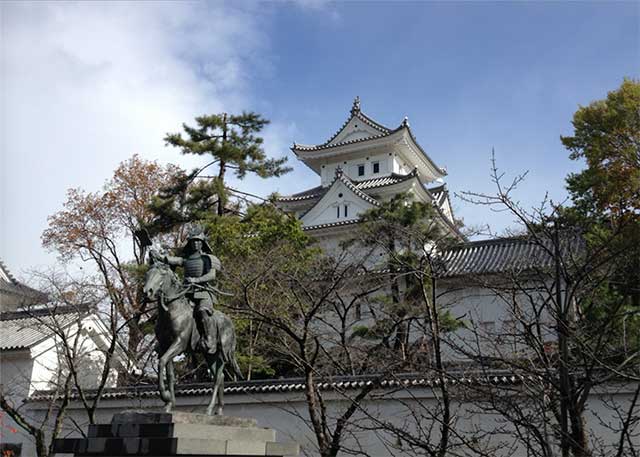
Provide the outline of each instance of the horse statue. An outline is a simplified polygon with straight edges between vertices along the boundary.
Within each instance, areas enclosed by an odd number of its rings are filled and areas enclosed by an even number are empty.
[[[233,324],[228,316],[214,309],[207,330],[210,340],[215,342],[215,350],[206,350],[198,344],[200,337],[194,316],[193,306],[187,296],[195,289],[204,287],[197,284],[184,285],[168,264],[154,261],[146,274],[143,291],[147,300],[158,302],[158,317],[155,329],[159,359],[158,370],[160,395],[165,404],[165,411],[169,413],[175,404],[175,377],[173,359],[182,353],[199,352],[203,354],[210,374],[214,382],[212,397],[206,411],[208,415],[221,415],[223,407],[224,373],[225,365],[240,378],[241,374],[235,356],[236,337]]]

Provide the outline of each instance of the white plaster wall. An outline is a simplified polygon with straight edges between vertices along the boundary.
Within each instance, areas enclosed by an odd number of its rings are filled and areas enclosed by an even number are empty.
[[[414,166],[409,163],[400,155],[394,154],[392,157],[392,169],[394,173],[403,174],[407,174],[413,170]]]
[[[323,235],[314,233],[314,237],[317,241],[318,245],[323,251],[327,255],[342,259],[345,263],[349,262],[353,265],[363,265],[367,268],[372,269],[383,264],[384,260],[384,252],[379,248],[370,251],[366,251],[359,246],[355,245],[345,249],[341,243],[353,239],[359,226],[356,224],[335,228],[330,232]]]
[[[349,429],[350,433],[343,443],[346,447],[363,449],[371,456],[382,457],[402,455],[412,456],[417,455],[408,450],[406,443],[398,442],[387,434],[366,430],[373,423],[366,416],[387,420],[406,430],[415,430],[417,425],[410,412],[425,416],[438,408],[432,389],[397,390],[393,391],[376,391],[360,405],[366,413],[357,413],[353,418],[362,427]],[[301,445],[301,455],[318,456],[315,437],[310,428],[307,409],[302,392],[289,393],[251,394],[235,394],[226,396],[225,415],[256,418],[259,426],[276,429],[278,441],[295,441]],[[500,417],[485,410],[481,403],[464,400],[468,392],[454,390],[452,405],[457,422],[456,429],[470,436],[471,430],[500,431],[493,439],[492,444],[496,445],[500,442],[507,445],[493,454],[499,457],[527,457],[526,450],[514,444],[514,435],[508,424],[504,423]],[[620,423],[619,416],[609,407],[612,403],[620,407],[628,407],[632,397],[631,386],[620,386],[604,392],[595,392],[589,399],[587,405],[587,424],[592,433],[591,441],[610,449],[615,445],[618,437],[614,430]],[[146,409],[159,411],[161,405],[158,399],[115,400],[103,399],[98,415],[98,423],[109,423],[112,415],[125,409]],[[349,405],[349,399],[356,394],[355,390],[342,394],[325,392],[328,415],[334,418]],[[203,413],[209,400],[208,396],[178,397],[178,411]],[[87,424],[86,415],[77,403],[72,405],[69,414],[84,428]],[[79,437],[78,432],[67,423],[64,435]],[[42,414],[43,405],[31,404],[30,408],[37,414]],[[430,422],[423,418],[419,423],[424,431]],[[635,424],[636,439],[640,428],[640,424]],[[461,455],[473,455],[460,449]],[[435,441],[438,437],[437,432],[431,437]],[[610,429],[602,424],[611,424]]]
[[[519,293],[501,292],[502,296],[490,288],[482,287],[462,282],[454,282],[449,284],[441,284],[438,290],[438,302],[442,309],[449,311],[453,317],[460,320],[464,325],[459,330],[445,335],[444,357],[449,360],[468,360],[462,353],[466,351],[475,354],[510,357],[515,354],[523,355],[528,350],[515,334],[521,332],[519,321],[533,320],[531,307],[527,298]],[[547,312],[541,315],[542,326],[547,341],[554,341]],[[542,291],[536,298],[541,301],[543,298]]]
[[[15,351],[4,351],[0,353],[0,377],[3,390],[17,407],[21,405],[24,399],[38,390],[46,390],[54,388],[58,379],[63,346],[56,338],[52,337],[37,344],[29,350]],[[85,388],[92,389],[98,386],[105,361],[105,355],[85,330],[96,330],[97,324],[90,317],[84,323],[83,327],[85,331],[81,334],[78,349],[78,356],[75,364],[79,377],[80,385]],[[3,414],[1,439],[11,443],[23,443],[22,456],[32,456],[36,455],[31,437],[5,414]],[[116,386],[117,371],[112,369],[106,386]],[[66,331],[71,342],[78,329],[77,326],[73,325]],[[26,414],[27,419],[35,420],[40,418],[31,416],[31,412],[23,407],[21,411]]]
[[[33,363],[28,350],[22,350],[18,351],[4,351],[0,352],[0,381],[3,392],[9,399],[12,405],[19,407],[23,406],[23,401],[26,397],[29,391],[29,386],[33,368]],[[0,424],[0,442],[16,444],[23,443],[23,456],[35,455],[35,453],[24,453],[26,443],[30,443],[31,439],[29,435],[12,420],[4,411],[0,410],[2,413]]]
[[[44,341],[32,348],[33,366],[33,371],[30,386],[29,395],[38,390],[44,390],[53,388],[58,376],[59,362],[59,353],[62,349],[55,339],[51,338]]]
[[[331,184],[335,177],[335,172],[338,166],[341,167],[346,176],[354,180],[359,180],[370,179],[383,176],[388,175],[393,171],[392,158],[388,152],[381,152],[368,155],[358,154],[358,157],[352,158],[347,158],[341,157],[329,162],[321,167],[321,184],[325,187]],[[364,176],[358,176],[358,165],[365,164],[365,172]],[[380,166],[379,173],[373,173],[373,162],[379,162]]]

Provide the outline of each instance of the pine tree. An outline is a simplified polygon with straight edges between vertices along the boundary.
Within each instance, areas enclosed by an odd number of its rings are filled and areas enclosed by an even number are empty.
[[[168,191],[164,201],[157,202],[156,206],[161,214],[169,207],[173,207],[178,194],[183,194],[183,203],[192,204],[192,212],[196,213],[209,210],[211,206],[216,206],[216,215],[223,215],[229,201],[229,189],[226,183],[226,178],[229,171],[233,172],[237,178],[242,179],[249,173],[253,173],[263,178],[278,177],[290,171],[290,167],[285,166],[286,158],[268,159],[262,147],[263,140],[258,134],[270,122],[258,114],[251,112],[244,112],[240,115],[230,115],[226,113],[196,117],[196,128],[183,123],[184,133],[168,133],[164,139],[167,145],[179,147],[183,154],[194,154],[204,156],[210,156],[213,160],[185,177],[183,182]],[[199,177],[204,177],[203,172],[213,166],[217,166],[217,173],[211,176],[206,176],[209,180],[206,185],[199,185],[195,197],[195,201],[191,198],[184,199],[184,193],[189,190],[189,184]],[[187,222],[183,220],[176,223]]]

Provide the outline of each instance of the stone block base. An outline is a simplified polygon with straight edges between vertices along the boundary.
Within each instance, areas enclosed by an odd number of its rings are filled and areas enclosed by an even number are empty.
[[[89,425],[87,439],[60,439],[55,442],[55,452],[73,454],[77,457],[91,457],[142,456],[165,457],[180,456],[185,457],[258,456],[298,456],[300,447],[294,443],[284,443],[276,442],[275,430],[257,427],[256,421],[252,419],[223,416],[211,416],[180,412],[167,413],[161,412],[125,411],[114,416],[110,424]]]

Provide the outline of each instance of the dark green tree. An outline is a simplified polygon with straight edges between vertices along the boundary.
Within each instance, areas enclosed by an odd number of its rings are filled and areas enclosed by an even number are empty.
[[[392,360],[403,360],[401,364],[396,363],[396,375],[408,371],[431,372],[438,380],[438,401],[426,408],[417,405],[411,413],[417,427],[427,431],[420,436],[407,433],[406,427],[397,427],[386,421],[379,422],[380,427],[405,442],[413,449],[418,449],[426,454],[441,457],[447,455],[460,444],[455,435],[455,418],[452,412],[451,400],[441,342],[442,335],[459,327],[460,323],[451,316],[450,312],[441,306],[437,282],[442,269],[439,252],[449,245],[457,241],[451,234],[448,226],[432,204],[415,201],[409,194],[399,194],[365,213],[362,218],[363,222],[354,241],[356,245],[369,247],[373,259],[381,259],[371,267],[383,272],[382,277],[387,283],[383,290],[387,293],[379,298],[373,328],[360,327],[354,330],[370,340],[380,340],[387,353],[379,347],[376,352],[381,356],[379,366],[393,366]]]
[[[640,82],[626,78],[619,88],[608,93],[605,99],[596,101],[577,110],[573,118],[574,131],[572,136],[561,136],[561,141],[570,152],[571,159],[586,161],[586,169],[568,176],[566,185],[574,205],[562,213],[569,224],[579,227],[587,240],[587,249],[605,256],[611,260],[605,264],[612,272],[600,299],[603,306],[594,308],[593,320],[597,321],[603,313],[610,313],[606,303],[618,303],[621,299],[627,302],[619,314],[619,323],[616,327],[618,341],[624,340],[624,346],[640,344],[638,329],[640,320]]]
[[[585,107],[580,107],[573,116],[574,135],[561,137],[561,141],[571,154],[570,158],[574,160],[585,160],[587,167],[579,173],[571,174],[567,180],[567,187],[577,209],[587,216],[608,217],[614,222],[622,222],[626,218],[637,218],[640,214],[640,82],[626,78],[618,90],[609,92],[606,99],[596,101]]]
[[[432,271],[436,266],[437,250],[453,241],[440,221],[440,217],[432,205],[415,201],[405,194],[399,194],[362,215],[363,224],[353,242],[368,247],[383,256],[379,268],[386,271],[389,295],[381,298],[383,305],[382,314],[386,317],[377,319],[376,329],[370,329],[376,334],[384,334],[390,346],[404,358],[408,357],[410,325],[417,315],[424,316],[423,295],[423,288],[425,280],[429,289],[431,279],[436,277],[436,272]]]
[[[226,184],[227,172],[232,171],[238,179],[242,179],[249,173],[253,173],[263,178],[276,177],[289,172],[291,168],[285,166],[286,158],[268,159],[262,147],[263,139],[258,135],[269,122],[258,114],[244,111],[241,115],[230,115],[226,113],[196,117],[196,128],[183,123],[184,133],[168,133],[165,138],[165,144],[180,148],[182,153],[207,156],[213,160],[185,177],[184,181],[169,192],[172,197],[187,190],[188,185],[197,177],[203,177],[202,173],[214,165],[218,170],[208,177],[208,185],[203,184],[191,189],[191,204],[195,204],[201,210],[214,205],[219,216],[224,214],[229,198],[229,190]],[[165,210],[171,202],[164,202]]]

